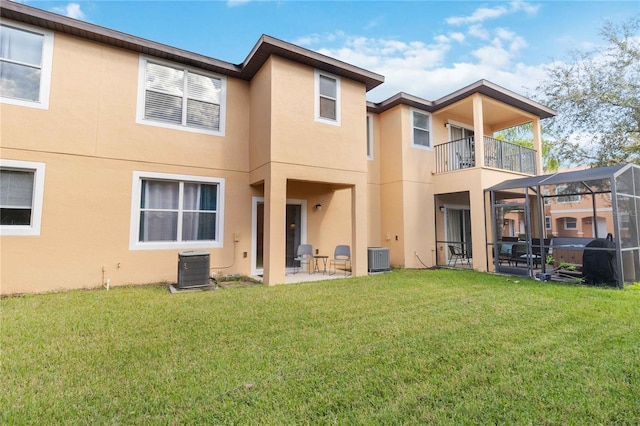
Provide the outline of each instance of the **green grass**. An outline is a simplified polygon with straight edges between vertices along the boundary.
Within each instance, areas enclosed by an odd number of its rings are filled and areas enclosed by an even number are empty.
[[[640,287],[617,290],[546,283],[464,271],[401,271],[376,276],[275,287],[254,286],[206,292],[170,294],[165,286],[130,287],[5,298],[1,300],[2,387],[0,393],[0,424],[383,424],[638,424],[640,420]]]

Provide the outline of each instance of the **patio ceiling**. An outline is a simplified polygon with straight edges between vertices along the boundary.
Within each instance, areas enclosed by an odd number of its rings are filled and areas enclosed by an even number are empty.
[[[487,126],[493,131],[499,131],[513,126],[530,122],[535,118],[534,115],[526,113],[511,106],[483,96],[482,98],[483,122]],[[471,124],[474,122],[473,113],[473,96],[462,100],[435,112],[434,115],[444,114],[448,117],[454,117],[459,121]]]

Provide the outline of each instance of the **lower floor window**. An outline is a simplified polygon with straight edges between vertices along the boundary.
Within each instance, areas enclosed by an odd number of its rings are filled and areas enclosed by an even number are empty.
[[[574,230],[578,229],[577,222],[577,218],[567,217],[565,219],[565,230]]]
[[[135,223],[131,223],[136,229],[135,248],[160,248],[169,244],[167,248],[182,247],[215,247],[220,244],[221,214],[222,198],[224,179],[182,176],[162,174],[146,174],[138,173],[134,178],[134,189],[138,196]],[[161,244],[157,247],[154,243]]]
[[[30,225],[32,209],[34,178],[35,172],[30,170],[0,170],[0,212],[1,216],[0,225]]]
[[[5,235],[38,235],[40,231],[41,214],[44,180],[44,164],[12,160],[0,160],[0,234]]]

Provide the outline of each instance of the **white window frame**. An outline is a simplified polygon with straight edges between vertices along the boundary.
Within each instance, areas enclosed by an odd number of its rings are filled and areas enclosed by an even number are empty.
[[[556,204],[573,204],[581,202],[581,195],[562,195],[562,192],[567,189],[567,185],[558,185],[555,189],[556,200]]]
[[[31,211],[31,221],[30,225],[0,225],[0,235],[5,236],[11,235],[14,236],[35,236],[40,235],[42,216],[45,174],[45,163],[0,159],[0,168],[5,169],[11,169],[21,171],[34,172],[34,180]]]
[[[366,117],[367,135],[367,160],[374,160],[374,146],[373,123],[373,115],[368,113]]]
[[[453,127],[458,128],[464,131],[469,131],[473,133],[475,133],[474,128],[463,123],[452,120],[448,120],[446,124],[445,123],[448,133],[448,141],[452,141],[454,140],[452,135],[453,131]],[[473,137],[475,135],[471,135],[463,138]]]
[[[40,28],[12,21],[4,20],[1,25],[24,31],[42,35],[43,37],[42,55],[39,97],[38,101],[34,101],[1,96],[0,92],[0,103],[4,103],[14,105],[32,108],[48,110],[49,106],[51,83],[52,64],[54,41],[54,33]]]
[[[430,151],[433,150],[433,128],[432,117],[431,113],[421,110],[412,108],[410,109],[411,133],[411,147]],[[429,146],[425,146],[420,144],[416,144],[414,140],[414,129],[416,128],[414,124],[414,113],[418,113],[427,116],[429,125],[429,129],[425,129],[419,128],[417,129],[423,130],[427,130],[429,133]]]
[[[565,217],[564,220],[564,229],[566,230],[575,231],[573,230],[578,230],[578,222],[577,218],[571,217]],[[575,227],[568,226],[570,222],[567,220],[571,220],[574,224],[575,222]]]
[[[545,229],[548,230],[552,230],[552,216],[548,215],[545,215]]]
[[[225,136],[226,112],[227,84],[226,77],[194,68],[171,62],[140,56],[139,61],[138,86],[137,100],[136,123],[146,125],[190,132],[218,136]],[[157,65],[180,69],[186,72],[191,72],[196,74],[221,80],[220,111],[220,121],[219,130],[212,130],[183,124],[181,125],[148,119],[145,118],[146,69],[149,62]]]
[[[315,103],[314,107],[315,121],[318,122],[337,126],[341,126],[341,82],[338,76],[317,70],[315,70],[314,74],[315,96],[314,95]],[[320,76],[335,80],[336,84],[336,98],[334,99],[336,103],[336,120],[320,116],[320,100],[321,96],[320,91]]]
[[[225,178],[219,178],[150,172],[138,171],[134,171],[132,181],[132,189],[129,250],[152,250],[175,249],[200,248],[222,248],[224,239],[224,220]],[[139,241],[140,221],[140,205],[142,184],[143,180],[164,180],[174,182],[215,184],[218,185],[216,236],[216,240],[196,241],[163,241],[143,242]]]

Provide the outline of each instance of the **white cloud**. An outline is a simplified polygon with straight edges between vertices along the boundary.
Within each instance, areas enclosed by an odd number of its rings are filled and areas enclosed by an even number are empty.
[[[524,38],[518,35],[512,31],[502,28],[496,28],[495,30],[496,38],[493,43],[494,45],[498,44],[502,47],[502,41],[510,42],[508,44],[509,48],[508,49],[511,54],[515,55],[521,50],[528,46],[528,44]]]
[[[445,22],[451,25],[457,25],[473,23],[483,22],[488,19],[493,19],[499,17],[508,13],[508,9],[503,6],[499,6],[492,8],[486,8],[482,7],[475,10],[471,15],[467,16],[456,16],[447,18]]]
[[[510,62],[510,53],[500,46],[492,45],[494,46],[485,46],[477,49],[472,52],[472,55],[478,59],[480,65],[488,66],[494,68],[499,69],[507,67]]]
[[[475,10],[471,15],[465,16],[457,16],[449,17],[444,21],[448,24],[453,25],[472,24],[481,23],[487,20],[498,18],[505,15],[522,11],[530,15],[536,14],[540,6],[534,5],[520,0],[516,0],[506,5],[501,5],[489,8],[485,7],[481,7]]]
[[[366,30],[370,30],[380,26],[383,22],[383,19],[381,18],[375,18],[367,23],[364,28]]]
[[[61,7],[54,7],[52,10],[56,13],[58,13],[74,19],[82,20],[86,20],[86,15],[81,9],[79,3],[70,3],[65,6]]]
[[[465,34],[459,32],[449,33],[449,37],[454,40],[461,43],[464,42],[465,38]]]
[[[514,38],[515,37],[515,33],[506,29],[500,27],[495,29],[496,36],[502,39],[506,40],[510,40]]]
[[[526,14],[531,15],[535,15],[538,11],[540,7],[540,5],[533,5],[529,3],[523,1],[517,0],[511,2],[510,6],[512,11],[518,11],[523,10]]]
[[[523,38],[510,31],[501,30],[496,32],[490,42],[473,48],[462,60],[450,65],[452,52],[451,42],[465,40],[460,35],[436,36],[431,44],[420,41],[404,41],[387,38],[374,38],[348,35],[342,32],[320,35],[316,34],[298,39],[297,43],[312,48],[324,54],[385,76],[385,83],[370,92],[367,98],[377,103],[399,92],[405,92],[430,100],[435,100],[481,79],[486,79],[515,92],[527,96],[527,90],[533,90],[544,76],[542,65],[530,66],[514,61],[514,55],[519,53],[527,45]]]
[[[488,40],[490,37],[490,32],[481,25],[477,24],[479,25],[474,25],[470,26],[468,30],[468,34],[474,37],[484,40]]]

